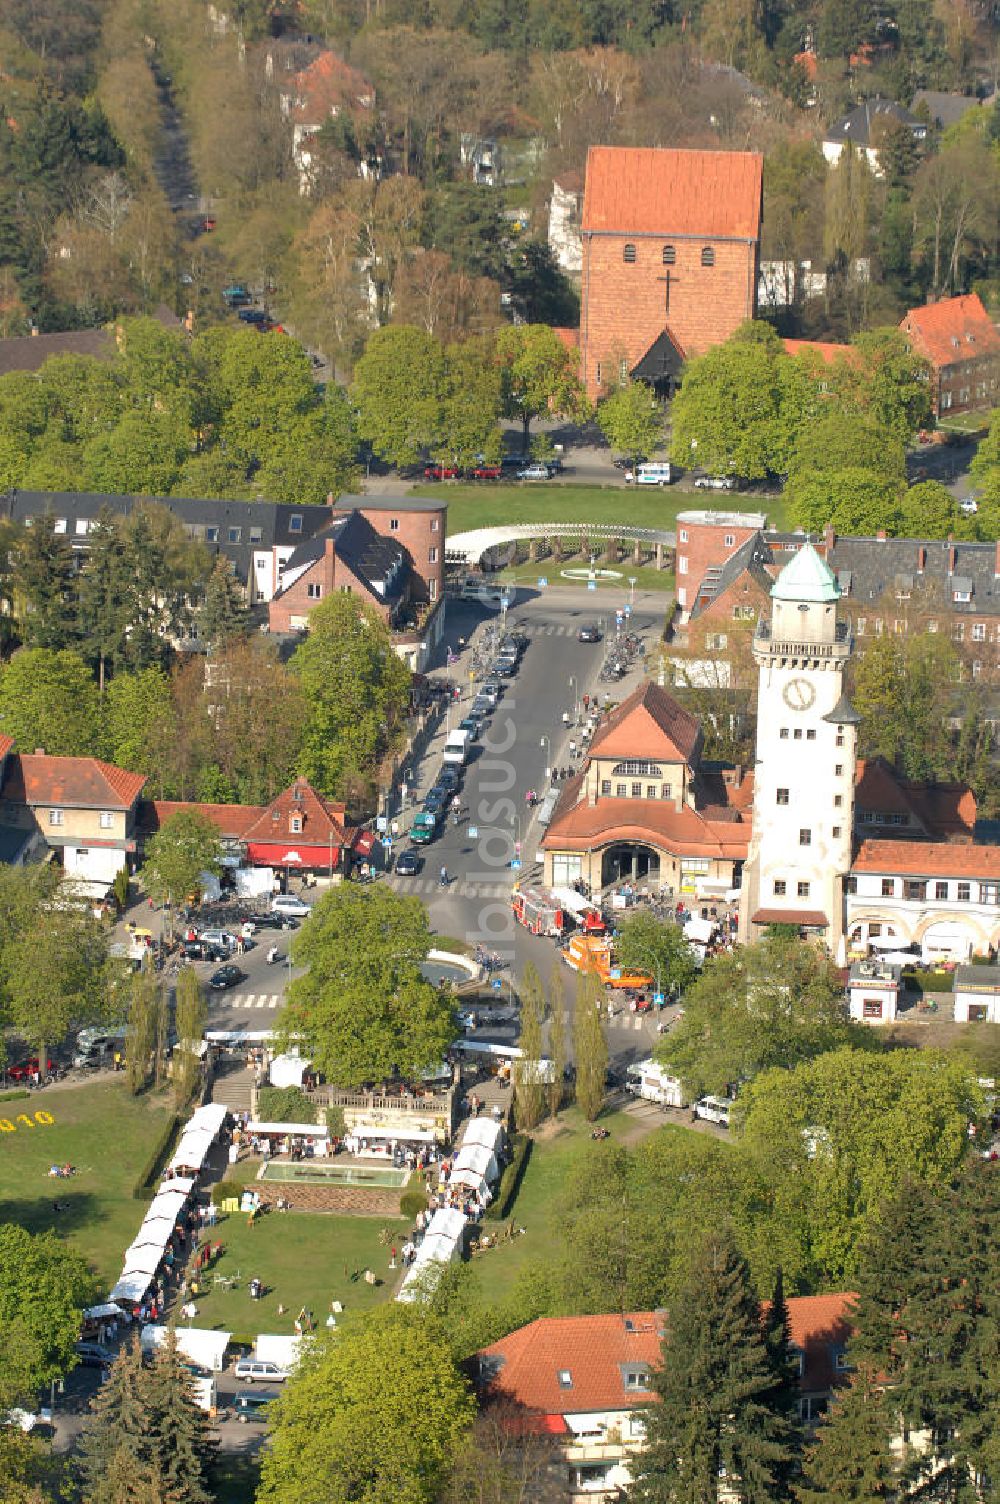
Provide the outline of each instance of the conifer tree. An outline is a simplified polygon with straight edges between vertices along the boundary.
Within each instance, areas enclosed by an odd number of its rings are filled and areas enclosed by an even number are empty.
[[[191,1389],[191,1377],[178,1352],[175,1333],[171,1330],[158,1350],[146,1377],[149,1461],[162,1492],[163,1504],[212,1504],[212,1494],[207,1484],[208,1471],[215,1450],[209,1431],[208,1416],[195,1402]]]
[[[795,1491],[800,1504],[876,1504],[894,1499],[899,1492],[899,1480],[889,1444],[892,1431],[892,1411],[885,1395],[875,1383],[870,1368],[858,1368],[848,1387],[838,1392],[812,1446],[806,1453],[803,1480]]]
[[[636,1458],[636,1482],[630,1497],[639,1504],[716,1504],[721,1492],[735,1492],[747,1504],[770,1504],[793,1455],[791,1427],[775,1403],[775,1375],[760,1319],[759,1302],[730,1228],[712,1232],[693,1249],[689,1269],[673,1298],[662,1348],[662,1363],[653,1376],[653,1387],[661,1402],[645,1412],[648,1448]]]
[[[778,1267],[771,1300],[764,1317],[764,1339],[774,1378],[771,1400],[775,1411],[788,1422],[790,1446],[788,1460],[776,1471],[773,1498],[786,1500],[792,1496],[792,1479],[799,1473],[801,1464],[799,1443],[801,1434],[799,1422],[800,1364],[798,1354],[792,1349],[789,1310],[784,1293],[782,1268]]]
[[[247,612],[242,590],[226,558],[220,555],[206,584],[204,598],[197,614],[196,625],[198,634],[210,650],[216,650],[245,635],[247,624]]]
[[[144,1375],[139,1341],[137,1335],[132,1344],[123,1347],[92,1402],[92,1423],[84,1433],[81,1449],[85,1504],[117,1504],[128,1496],[120,1492],[118,1480],[138,1472],[145,1454],[148,1423],[144,1393]]]

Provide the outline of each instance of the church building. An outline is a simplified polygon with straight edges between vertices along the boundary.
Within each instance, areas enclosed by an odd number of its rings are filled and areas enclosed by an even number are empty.
[[[673,393],[684,360],[725,341],[745,320],[755,317],[762,214],[762,157],[758,153],[601,146],[589,150],[582,220],[581,374],[592,401],[609,394],[627,377],[646,380],[664,397]]]

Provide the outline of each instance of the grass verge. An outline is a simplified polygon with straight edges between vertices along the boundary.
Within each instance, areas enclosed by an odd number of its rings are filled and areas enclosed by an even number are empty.
[[[715,493],[673,488],[668,490],[566,484],[494,483],[471,484],[446,482],[436,485],[414,487],[412,495],[440,497],[448,502],[448,534],[509,523],[619,523],[626,531],[628,526],[673,529],[678,511],[697,509],[765,512],[774,527],[786,526],[784,499],[748,493]]]

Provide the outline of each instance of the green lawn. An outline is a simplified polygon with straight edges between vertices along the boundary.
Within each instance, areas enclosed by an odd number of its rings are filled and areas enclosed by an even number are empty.
[[[34,1232],[54,1229],[67,1237],[94,1264],[103,1284],[109,1289],[120,1273],[122,1257],[142,1222],[146,1205],[130,1195],[172,1112],[171,1099],[166,1096],[132,1098],[121,1078],[107,1083],[48,1089],[23,1100],[0,1102],[0,1220],[16,1222]],[[49,1179],[47,1172],[52,1163],[75,1165],[77,1172],[70,1180]],[[36,1122],[35,1113],[52,1115],[53,1125]],[[53,1202],[66,1209],[56,1213]]]
[[[311,1309],[318,1325],[323,1325],[333,1300],[341,1301],[345,1314],[367,1309],[392,1297],[399,1274],[389,1269],[390,1247],[378,1241],[382,1229],[391,1229],[398,1252],[411,1224],[401,1219],[273,1211],[258,1219],[251,1229],[245,1215],[227,1216],[212,1231],[212,1242],[222,1242],[225,1252],[207,1275],[239,1275],[240,1287],[228,1290],[208,1284],[208,1293],[196,1296],[198,1312],[195,1325],[232,1331],[237,1340],[249,1341],[260,1332],[292,1334],[300,1307]],[[261,1280],[269,1292],[261,1301],[251,1301],[247,1286],[253,1276]],[[372,1288],[359,1276],[370,1267],[384,1283]],[[285,1306],[284,1314],[278,1315],[278,1304]],[[357,1270],[357,1282],[350,1277]]]
[[[546,578],[549,588],[557,586],[584,588],[584,582],[564,579],[559,571],[567,568],[576,569],[587,566],[588,561],[579,556],[569,557],[569,550],[564,548],[564,557],[559,562],[550,556],[533,562],[523,561],[500,572],[498,579],[535,587],[539,578]],[[659,591],[672,596],[675,589],[675,576],[670,570],[658,570],[652,565],[635,566],[631,561],[610,565],[600,558],[594,568],[614,568],[622,578],[615,580],[597,580],[597,591],[612,590],[620,596],[629,591],[629,580],[635,579],[637,591]]]
[[[525,1235],[499,1245],[476,1256],[476,1267],[484,1297],[492,1304],[505,1299],[526,1263],[552,1251],[554,1236],[554,1211],[560,1191],[570,1168],[590,1154],[598,1154],[602,1146],[590,1139],[593,1125],[586,1122],[576,1107],[561,1112],[555,1131],[543,1126],[533,1146],[516,1201],[507,1221],[525,1229]],[[608,1128],[614,1139],[636,1131],[636,1120],[623,1112],[607,1112],[600,1117],[600,1126]],[[481,1225],[484,1233],[502,1232],[505,1224],[485,1219]]]
[[[704,492],[677,489],[606,487],[565,484],[495,483],[470,484],[446,482],[441,484],[414,487],[412,495],[440,497],[448,501],[448,534],[507,523],[558,522],[615,522],[648,528],[673,528],[678,511],[704,509],[766,512],[771,523],[779,528],[785,525],[784,499],[746,494]]]

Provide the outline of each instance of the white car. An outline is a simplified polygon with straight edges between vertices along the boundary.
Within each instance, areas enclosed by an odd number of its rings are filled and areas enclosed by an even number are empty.
[[[967,496],[960,502],[960,509],[963,514],[969,516],[974,515],[978,513],[978,503],[977,499],[971,496]]]
[[[247,1357],[239,1360],[235,1367],[235,1377],[248,1383],[263,1381],[274,1383],[284,1382],[288,1376],[288,1372],[276,1362]]]
[[[540,463],[534,463],[517,472],[518,480],[539,481],[551,479],[551,471],[547,465]]]
[[[205,930],[200,932],[198,937],[200,941],[208,945],[231,951],[236,948],[237,940],[233,933],[222,930]]]
[[[717,476],[703,475],[696,478],[694,483],[696,488],[704,489],[729,491],[737,489],[737,478],[731,475]]]
[[[271,913],[285,917],[306,918],[311,912],[310,905],[294,894],[279,894],[274,897],[271,906]]]

